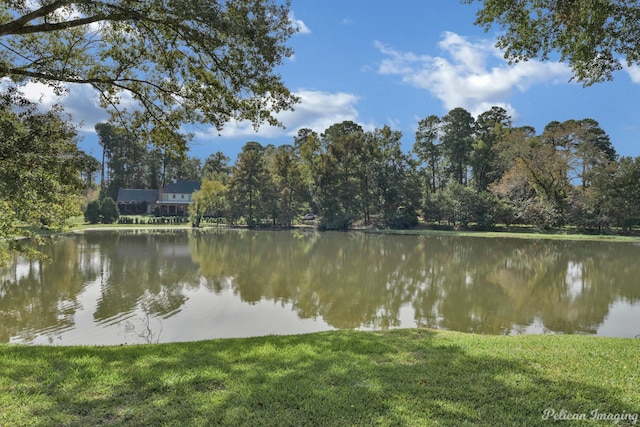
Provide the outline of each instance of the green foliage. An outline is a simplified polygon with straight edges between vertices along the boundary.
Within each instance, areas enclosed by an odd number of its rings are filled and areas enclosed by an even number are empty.
[[[230,205],[229,216],[232,222],[243,217],[249,227],[254,227],[270,216],[267,207],[269,201],[271,181],[267,168],[265,154],[265,148],[257,142],[248,142],[243,147],[232,170],[229,186],[229,201]]]
[[[84,213],[84,218],[85,222],[92,224],[96,224],[101,222],[102,217],[101,210],[101,205],[100,200],[93,200],[88,203]]]
[[[522,1],[500,0],[482,0],[483,6],[478,13],[476,23],[488,31],[494,23],[502,29],[498,38],[497,47],[505,51],[505,56],[513,63],[539,57],[546,61],[553,52],[559,52],[561,61],[567,61],[578,81],[588,85],[612,79],[612,72],[622,69],[623,63],[627,66],[640,64],[640,48],[637,42],[640,37],[640,22],[637,3],[620,0],[604,1],[568,0],[530,0]],[[464,0],[465,3],[472,3],[478,0]]]
[[[283,145],[274,149],[268,161],[268,167],[271,178],[273,182],[274,203],[275,215],[280,226],[287,228],[292,226],[294,218],[298,216],[302,213],[305,206],[305,199],[306,193],[299,159],[295,154],[294,147],[287,145]]]
[[[501,176],[502,171],[498,162],[499,152],[498,144],[503,135],[511,126],[511,119],[506,110],[500,107],[492,107],[490,110],[479,115],[475,124],[475,139],[472,145],[472,152],[470,156],[470,164],[472,168],[472,179],[474,187],[480,192],[485,191],[491,183]]]
[[[226,195],[229,202],[227,215],[231,221],[243,220],[250,226],[263,225],[270,219],[272,225],[288,227],[309,208],[318,215],[317,225],[322,230],[346,230],[354,226],[386,228],[410,228],[416,226],[418,210],[427,223],[446,222],[450,225],[488,230],[499,224],[528,224],[544,230],[569,224],[585,228],[617,226],[631,228],[638,222],[638,216],[618,214],[602,205],[619,206],[621,212],[636,212],[624,204],[624,200],[635,200],[631,189],[623,197],[614,195],[613,188],[633,188],[623,182],[613,181],[614,171],[607,169],[616,162],[616,154],[607,135],[593,119],[551,122],[539,136],[532,127],[513,128],[505,109],[494,107],[474,120],[464,109],[454,109],[442,120],[433,115],[421,120],[412,152],[418,159],[413,159],[401,149],[402,134],[387,127],[365,132],[360,125],[348,121],[332,125],[320,135],[309,129],[300,130],[292,146],[264,147],[254,142],[247,143],[234,165]],[[212,170],[223,169],[224,162],[211,158]]]
[[[84,186],[80,175],[86,155],[77,148],[76,131],[62,115],[58,106],[44,113],[38,111],[35,105],[26,100],[21,94],[12,89],[0,94],[0,206],[1,216],[0,239],[7,241],[10,247],[19,248],[21,243],[13,239],[19,236],[30,237],[35,235],[32,229],[62,230],[67,224],[67,219],[80,213],[80,194]]]
[[[313,190],[314,202],[320,210],[321,216],[321,227],[331,230],[347,230],[363,212],[363,192],[367,191],[365,184],[367,179],[366,172],[369,163],[365,158],[366,154],[365,145],[365,134],[360,126],[350,121],[346,121],[330,126],[322,135],[322,144],[324,148],[314,165],[313,178]]]
[[[476,192],[472,188],[465,186],[454,180],[442,191],[440,202],[442,205],[442,215],[445,220],[454,225],[458,224],[466,228],[469,223],[477,221],[478,217],[477,213],[479,204],[479,199]]]
[[[202,219],[205,215],[211,215],[217,218],[225,215],[227,204],[226,193],[228,188],[219,180],[205,179],[201,184],[201,188],[192,194],[193,203],[190,209],[190,219],[193,227],[199,227],[201,223]]]
[[[475,121],[469,112],[459,107],[452,110],[442,118],[442,144],[443,152],[448,163],[447,169],[450,177],[459,183],[466,185],[468,181],[468,168],[472,149],[475,125]]]
[[[640,224],[640,158],[622,157],[619,161],[599,168],[594,172],[593,185],[587,190],[585,208],[597,226],[606,226],[610,224],[629,229]]]
[[[222,153],[223,152],[218,151],[207,158],[204,163],[202,173],[204,179],[220,179],[226,181],[231,171],[229,164],[231,159]]]
[[[101,200],[100,207],[100,211],[101,219],[102,223],[107,224],[112,224],[118,221],[119,215],[119,210],[116,202],[110,197],[107,197]]]
[[[374,202],[369,204],[370,210],[379,216],[379,223],[382,227],[401,228],[410,228],[417,225],[417,218],[416,209],[419,204],[420,184],[419,176],[415,171],[415,165],[401,150],[400,142],[402,134],[396,131],[392,131],[387,125],[380,129],[376,129],[370,136],[371,149],[374,154],[372,161],[372,176],[367,176],[365,182],[373,182],[370,199]]]
[[[0,6],[0,49],[1,54],[0,77],[7,77],[18,84],[30,79],[52,85],[61,93],[67,83],[87,84],[99,91],[102,104],[108,108],[121,126],[137,130],[158,146],[175,148],[181,143],[174,138],[184,123],[212,123],[219,131],[229,119],[246,119],[257,125],[263,122],[278,124],[275,113],[290,108],[297,100],[283,84],[280,76],[273,70],[293,53],[285,44],[295,31],[289,16],[289,4],[270,0],[185,0],[170,2],[159,2],[154,0],[114,1],[91,0],[79,2],[37,0],[30,2],[3,2]],[[120,103],[123,92],[132,97],[133,103],[126,109]]]
[[[442,181],[439,168],[441,162],[442,148],[437,142],[441,135],[441,119],[435,115],[431,115],[426,118],[419,121],[417,130],[415,136],[415,142],[413,147],[413,151],[417,156],[421,163],[426,165],[427,172],[425,182],[428,192],[433,193],[439,188],[438,183],[438,178]]]
[[[103,186],[106,184],[102,193],[104,197],[108,196],[116,200],[119,188],[146,188],[146,184],[144,181],[144,160],[147,154],[145,146],[132,134],[109,123],[98,123],[95,128],[106,159],[106,166],[108,173],[102,181]]]

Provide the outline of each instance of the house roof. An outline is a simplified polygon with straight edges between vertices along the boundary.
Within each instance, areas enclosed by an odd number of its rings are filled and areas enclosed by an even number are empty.
[[[122,188],[118,190],[117,201],[119,203],[144,202],[150,203],[154,203],[158,201],[159,195],[159,190],[155,189],[122,189]]]
[[[200,189],[201,185],[199,181],[177,181],[177,182],[169,184],[163,187],[163,193],[179,193],[190,194]]]

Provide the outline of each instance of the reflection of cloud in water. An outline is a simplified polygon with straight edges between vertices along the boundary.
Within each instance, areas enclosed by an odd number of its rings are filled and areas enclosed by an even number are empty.
[[[16,263],[7,268],[0,270],[0,281],[13,281],[18,282],[25,279],[39,275],[40,271],[40,262],[30,261],[20,257]]]
[[[582,263],[577,263],[573,261],[569,261],[567,264],[567,270],[566,275],[565,282],[567,286],[567,291],[571,299],[574,300],[581,295],[584,289],[583,270]]]
[[[179,314],[163,321],[163,335],[160,341],[187,341],[205,339],[258,336],[276,334],[294,334],[324,331],[334,329],[321,319],[317,318],[300,319],[290,303],[264,299],[260,301],[250,303],[240,301],[232,289],[226,289],[216,295],[203,288],[187,293],[188,300]]]
[[[633,303],[624,300],[620,300],[615,302],[611,305],[609,313],[599,328],[597,334],[604,336],[635,337],[640,336],[640,302]]]

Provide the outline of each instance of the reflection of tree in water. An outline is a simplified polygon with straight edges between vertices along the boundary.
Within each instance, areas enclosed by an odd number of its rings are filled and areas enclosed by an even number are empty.
[[[79,308],[78,297],[88,284],[97,280],[101,290],[94,317],[98,321],[105,322],[135,311],[139,306],[147,314],[166,318],[178,312],[185,302],[184,290],[199,288],[198,268],[191,261],[187,236],[184,232],[151,234],[134,232],[98,232],[61,238],[43,249],[50,261],[29,261],[15,257],[9,267],[0,270],[0,340],[4,342],[18,335],[22,341],[30,341],[43,332],[54,334],[74,326],[74,316]]]
[[[0,268],[0,342],[8,342],[11,337],[19,337],[22,341],[31,342],[39,332],[46,331],[53,334],[73,326],[73,317],[79,305],[78,297],[88,282],[95,280],[98,274],[98,268],[92,256],[92,248],[80,239],[71,237],[56,239],[54,243],[41,248],[49,260],[29,261],[16,255],[6,268]]]
[[[436,254],[466,253],[465,262],[461,263],[444,259],[436,261],[446,273],[439,277],[438,291],[446,293],[446,297],[438,297],[435,290],[428,287],[428,292],[421,297],[428,304],[415,304],[426,308],[423,321],[427,325],[457,330],[487,333],[501,333],[518,332],[537,319],[550,331],[570,333],[593,333],[606,317],[611,303],[622,298],[637,301],[640,289],[633,289],[633,279],[640,271],[633,263],[639,252],[637,247],[623,243],[573,242],[543,240],[485,239],[448,239],[442,245],[453,246],[450,250],[435,250]],[[433,255],[424,260],[433,267]],[[465,249],[457,249],[457,245],[465,245]]]
[[[321,317],[332,326],[342,328],[366,326],[386,327],[399,325],[400,309],[407,304],[412,304],[417,324],[462,331],[497,334],[519,332],[538,319],[550,331],[572,333],[591,333],[605,318],[611,303],[622,298],[632,302],[638,300],[640,292],[633,284],[640,271],[632,261],[640,252],[639,247],[622,243],[576,242],[533,240],[419,236],[384,236],[356,233],[329,233],[291,236],[282,232],[224,233],[195,235],[191,242],[192,254],[209,286],[218,293],[229,286],[243,301],[254,303],[263,299],[291,303],[301,318]]]
[[[297,234],[294,239],[287,232],[241,232],[231,233],[205,234],[194,238],[192,245],[194,260],[201,263],[201,274],[216,288],[227,282],[243,301],[254,303],[264,299],[292,304],[300,317],[305,318],[321,317],[331,325],[344,328],[383,323],[390,325],[397,324],[399,308],[409,299],[400,286],[388,286],[388,277],[394,273],[392,267],[403,253],[394,247],[379,242],[393,242],[380,236],[357,234]],[[381,252],[389,256],[379,256]]]
[[[139,306],[143,307],[146,313],[166,318],[178,312],[186,301],[184,290],[199,288],[199,279],[197,267],[191,262],[187,235],[183,232],[165,232],[152,234],[140,233],[104,233],[101,239],[102,290],[94,316],[96,320],[107,321],[134,311]]]
[[[149,234],[137,232],[103,232],[62,238],[45,248],[52,262],[15,260],[13,264],[0,271],[0,341],[18,336],[27,341],[46,331],[52,335],[72,326],[74,315],[79,308],[78,298],[88,284],[99,283],[100,292],[93,318],[102,323],[114,322],[138,310],[154,317],[167,318],[180,311],[186,302],[186,292],[203,286],[217,294],[229,289],[248,304],[264,300],[291,305],[300,318],[320,318],[338,329],[367,326],[385,328],[399,325],[403,307],[413,309],[415,323],[424,326],[491,334],[519,332],[537,320],[549,331],[568,333],[593,333],[606,317],[611,304],[623,300],[632,304],[640,302],[640,290],[638,286],[640,245],[616,243],[420,236],[388,236],[357,233],[277,232],[232,231],[193,233],[180,231]]]

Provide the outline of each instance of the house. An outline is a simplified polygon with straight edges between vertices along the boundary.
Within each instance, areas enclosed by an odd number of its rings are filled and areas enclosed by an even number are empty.
[[[159,190],[155,189],[121,189],[118,190],[117,200],[116,200],[121,215],[132,214],[149,214],[153,212],[159,197]]]
[[[201,185],[199,181],[178,181],[168,184],[159,190],[159,195],[156,206],[159,215],[164,216],[188,216],[188,206],[193,202],[192,195],[195,191],[199,190]]]
[[[194,181],[178,181],[169,184],[158,190],[154,189],[119,189],[117,198],[117,202],[121,215],[132,214],[146,214],[155,213],[160,216],[188,216],[188,206],[193,202],[192,193],[200,189],[200,182]]]

